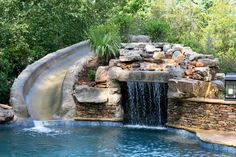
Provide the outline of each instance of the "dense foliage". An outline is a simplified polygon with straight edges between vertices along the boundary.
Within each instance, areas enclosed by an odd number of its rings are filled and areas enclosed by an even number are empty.
[[[103,58],[105,62],[116,54],[114,49],[121,39],[125,42],[129,34],[147,34],[151,36],[153,41],[165,41],[169,42],[182,43],[193,48],[196,52],[212,54],[220,58],[221,64],[221,70],[224,72],[236,72],[236,2],[233,0],[79,0],[67,0],[61,1],[57,0],[43,1],[33,0],[29,1],[21,0],[0,0],[0,98],[0,103],[7,103],[9,98],[9,90],[14,80],[26,66],[45,55],[58,49],[78,42],[89,37],[93,45],[93,49]]]
[[[117,0],[96,0],[96,4],[91,0],[65,0],[61,1],[57,0],[43,1],[33,0],[29,1],[21,0],[0,0],[0,78],[0,103],[8,103],[10,88],[14,80],[25,67],[29,64],[40,58],[46,54],[83,40],[86,38],[85,32],[92,26],[106,21],[115,5],[122,6],[122,1],[117,2]]]
[[[119,35],[117,26],[113,24],[107,23],[109,24],[101,24],[101,25],[90,28],[88,32],[88,39],[90,40],[92,49],[98,56],[100,61],[102,61],[102,64],[107,64],[112,57],[113,59],[116,55],[117,57],[117,49],[119,48],[120,42],[120,37]]]
[[[222,72],[236,72],[236,60],[235,56],[236,54],[236,2],[232,0],[194,0],[173,1],[169,2],[162,0],[157,0],[160,1],[153,6],[153,17],[164,19],[162,20],[167,21],[170,26],[172,35],[168,38],[170,42],[177,42],[182,43],[191,47],[198,52],[212,54],[219,58],[221,62],[221,68]]]

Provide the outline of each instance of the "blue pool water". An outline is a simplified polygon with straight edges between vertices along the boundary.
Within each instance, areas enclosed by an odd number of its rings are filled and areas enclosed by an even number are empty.
[[[153,128],[149,129],[141,128],[119,127],[85,126],[51,126],[47,127],[41,126],[30,128],[17,127],[15,128],[1,128],[0,133],[0,157],[94,157],[147,157],[188,157],[223,157],[234,156],[215,151],[211,151],[200,147],[194,137],[175,133],[162,128],[158,129]]]

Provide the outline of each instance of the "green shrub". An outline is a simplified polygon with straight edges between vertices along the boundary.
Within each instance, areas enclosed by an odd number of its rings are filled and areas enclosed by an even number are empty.
[[[127,42],[129,35],[134,34],[138,34],[139,32],[139,28],[140,24],[139,20],[132,15],[127,13],[123,13],[121,14],[116,16],[112,19],[111,19],[119,28],[118,27],[119,31],[119,34],[123,42]]]
[[[167,41],[169,35],[170,29],[170,27],[167,22],[163,21],[164,20],[150,19],[152,20],[145,21],[144,26],[144,30],[145,34],[149,35],[152,39],[152,41]]]
[[[90,40],[92,50],[97,54],[103,64],[107,64],[111,58],[115,57],[117,54],[117,50],[119,46],[120,42],[120,37],[118,32],[118,28],[116,25],[108,23],[108,24],[103,25],[103,24],[96,27],[92,27],[88,32],[88,37]]]
[[[96,71],[97,70],[91,69],[88,71],[88,77],[90,81],[95,81]]]

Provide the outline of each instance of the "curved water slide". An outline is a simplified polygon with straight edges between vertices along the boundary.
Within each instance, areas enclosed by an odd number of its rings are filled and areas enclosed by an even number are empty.
[[[16,115],[18,119],[22,119],[31,118],[34,120],[49,120],[60,119],[64,116],[60,114],[63,109],[61,108],[62,100],[62,87],[65,76],[68,69],[76,62],[81,59],[91,56],[90,46],[88,41],[84,41],[68,47],[57,51],[53,53],[49,54],[41,59],[30,65],[22,72],[14,82],[11,91],[10,102],[14,109]]]

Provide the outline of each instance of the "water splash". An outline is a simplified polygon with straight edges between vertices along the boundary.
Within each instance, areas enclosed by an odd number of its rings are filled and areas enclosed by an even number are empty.
[[[38,133],[47,133],[45,134],[54,133],[60,133],[60,130],[51,129],[51,128],[45,126],[45,123],[47,122],[41,121],[33,121],[34,125],[34,127],[30,128],[25,128],[24,131],[28,131]]]
[[[167,130],[167,128],[166,127],[158,126],[153,126],[139,125],[124,125],[124,127],[129,128],[139,129],[143,129],[158,130]]]

